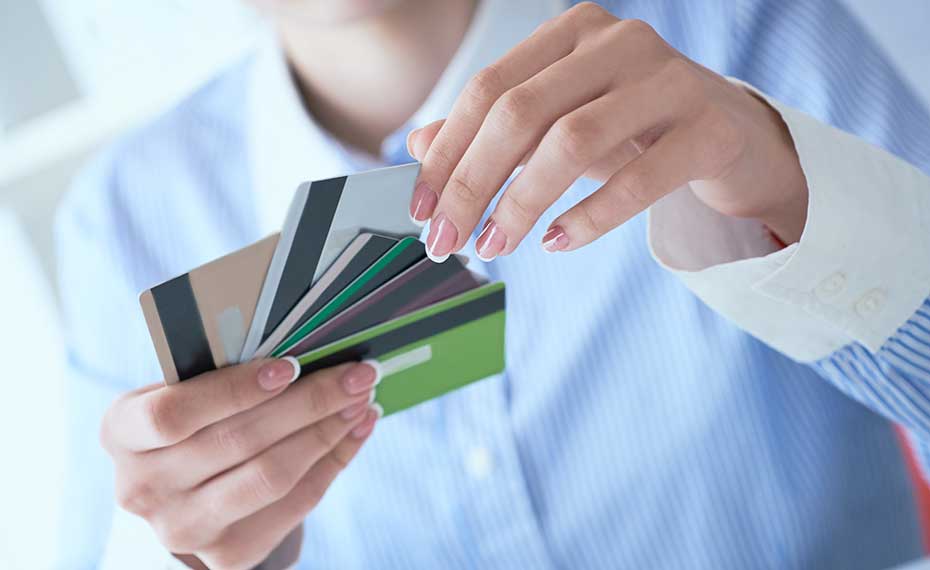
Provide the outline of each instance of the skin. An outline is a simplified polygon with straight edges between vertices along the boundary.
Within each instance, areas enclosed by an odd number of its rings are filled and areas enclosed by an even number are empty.
[[[349,364],[311,374],[292,384],[296,369],[290,360],[263,360],[214,371],[175,385],[152,384],[129,393],[117,400],[107,412],[101,430],[101,444],[115,462],[117,504],[147,520],[167,549],[179,555],[193,555],[210,568],[229,570],[248,569],[263,561],[318,503],[337,474],[348,465],[373,430],[379,415],[368,403],[377,377],[374,368],[366,364]]]
[[[760,219],[786,244],[799,240],[806,220],[807,187],[791,137],[777,113],[761,100],[674,50],[646,22],[619,19],[593,3],[578,5],[544,25],[495,64],[478,73],[458,99],[449,117],[411,134],[407,148],[424,164],[409,212],[418,221],[431,220],[427,246],[431,257],[438,262],[462,248],[493,198],[518,165],[526,164],[499,201],[476,242],[477,255],[486,260],[512,253],[547,208],[578,178],[584,176],[605,182],[599,190],[555,219],[541,243],[547,252],[575,250],[606,234],[672,191],[692,181],[691,189],[706,205],[725,215]]]
[[[513,252],[542,214],[578,177],[585,176],[605,182],[598,191],[554,220],[542,243],[547,251],[571,251],[592,242],[686,182],[705,204],[726,215],[759,219],[788,244],[799,240],[806,218],[807,188],[791,138],[777,113],[761,100],[673,50],[645,22],[619,20],[593,4],[582,4],[554,19],[472,80],[447,118],[411,133],[407,147],[423,165],[410,211],[415,220],[432,222],[426,245],[437,261],[462,248],[495,194],[518,165],[526,165],[502,197],[477,242],[478,255],[486,260]],[[147,520],[170,551],[195,556],[212,568],[245,569],[262,561],[306,517],[373,430],[378,415],[367,407],[376,372],[366,364],[351,364],[315,373],[290,386],[294,371],[288,361],[265,360],[215,371],[174,386],[150,385],[123,396],[110,407],[101,429],[101,443],[114,460],[119,505]],[[383,138],[404,124],[427,97],[461,41],[475,6],[475,0],[252,0],[275,24],[313,120],[344,142],[377,155]],[[378,105],[372,105],[370,93],[379,93]]]

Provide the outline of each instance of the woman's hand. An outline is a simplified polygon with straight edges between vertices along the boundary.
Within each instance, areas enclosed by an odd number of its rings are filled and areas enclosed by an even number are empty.
[[[367,364],[349,364],[317,372],[288,387],[297,376],[296,362],[290,360],[266,360],[218,370],[173,386],[153,385],[129,393],[110,406],[101,429],[101,442],[115,462],[118,504],[148,521],[164,544],[174,554],[194,555],[210,568],[249,569],[263,561],[317,504],[333,480],[355,455],[373,429],[378,413],[369,407],[369,398],[376,379],[376,370]]]
[[[790,135],[775,110],[749,92],[681,55],[643,21],[618,19],[593,3],[580,4],[544,25],[496,63],[477,74],[458,99],[449,117],[410,134],[408,149],[423,164],[410,211],[416,221],[432,220],[427,245],[432,258],[440,260],[463,247],[488,205],[518,165],[526,165],[504,193],[476,242],[477,254],[486,261],[513,251],[541,216],[580,176],[605,182],[600,189],[555,219],[543,238],[542,246],[549,252],[576,250],[612,230],[672,191],[688,183],[701,201],[724,215],[758,218],[788,244],[799,239],[806,220],[807,187]]]

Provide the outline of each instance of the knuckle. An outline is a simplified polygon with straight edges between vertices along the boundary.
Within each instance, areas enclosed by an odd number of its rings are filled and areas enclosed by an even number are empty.
[[[576,5],[564,13],[565,19],[579,26],[584,26],[597,21],[601,21],[607,17],[614,17],[604,8],[595,2],[587,1]]]
[[[305,409],[309,412],[309,417],[313,419],[324,417],[330,414],[333,404],[333,398],[330,392],[325,389],[325,384],[315,381],[310,384],[310,389],[306,391],[305,397],[306,401]]]
[[[189,552],[194,550],[200,545],[196,539],[196,534],[192,528],[186,526],[173,524],[161,521],[154,521],[151,524],[156,533],[160,542],[170,551],[175,552]]]
[[[247,484],[248,492],[262,504],[268,504],[281,498],[289,492],[293,484],[293,479],[285,468],[277,462],[269,458],[263,458],[253,462],[252,470]]]
[[[660,79],[662,83],[675,91],[681,99],[691,102],[695,101],[695,97],[701,97],[703,93],[703,82],[697,72],[693,64],[683,57],[674,56],[670,58],[662,65],[660,73]]]
[[[621,171],[618,181],[620,190],[628,201],[637,206],[641,207],[648,204],[648,177],[645,172],[635,166],[631,166]]]
[[[336,447],[332,452],[327,455],[328,460],[332,462],[337,471],[341,471],[347,468],[351,459],[351,455]],[[322,492],[321,495],[314,504],[322,498]]]
[[[150,430],[161,443],[168,445],[172,444],[184,438],[175,414],[176,408],[172,390],[163,390],[147,399],[145,407],[145,418]]]
[[[472,204],[478,202],[481,197],[476,184],[469,173],[460,167],[454,172],[444,193],[448,192],[450,197],[455,203],[462,204]]]
[[[506,216],[515,220],[525,227],[532,225],[542,212],[526,202],[524,198],[509,191],[503,193],[498,204],[497,209],[504,212]]]
[[[621,20],[617,23],[616,28],[619,33],[628,37],[637,39],[651,41],[660,37],[654,28],[643,20],[634,18]]]
[[[455,162],[453,159],[453,152],[450,146],[450,141],[445,136],[437,135],[437,137],[429,148],[428,152],[429,160],[440,172],[449,172],[454,168]]]
[[[250,435],[251,431],[237,427],[230,427],[226,428],[218,428],[213,436],[215,448],[225,455],[238,457],[249,456],[255,451],[252,437]]]
[[[316,423],[308,427],[309,434],[312,439],[321,449],[328,450],[333,448],[338,442],[335,438],[324,429],[320,423]]]
[[[118,479],[115,491],[116,495],[116,501],[120,508],[126,511],[137,515],[145,519],[150,518],[157,509],[156,493],[153,487],[149,481],[141,479],[128,481],[123,479]]]
[[[601,225],[592,211],[592,205],[589,201],[585,200],[578,205],[578,210],[579,214],[578,219],[580,223],[585,229],[589,236],[598,236],[603,233]]]
[[[580,113],[575,113],[559,120],[553,128],[553,133],[559,154],[564,158],[577,165],[586,165],[594,160],[593,152],[594,148],[592,143],[598,135],[598,127],[590,117]]]
[[[541,108],[539,95],[534,89],[525,85],[520,85],[508,91],[495,103],[493,108],[494,116],[494,121],[504,132],[513,132],[521,130],[527,125],[535,123],[538,119],[539,112]]]
[[[476,73],[469,82],[465,90],[470,112],[481,112],[481,110],[489,108],[493,103],[504,91],[504,83],[502,75],[498,68],[493,64]]]
[[[224,537],[219,540],[202,553],[201,559],[211,568],[226,570],[247,570],[256,566],[270,554],[271,550],[255,555],[251,555],[246,551],[248,542]]]

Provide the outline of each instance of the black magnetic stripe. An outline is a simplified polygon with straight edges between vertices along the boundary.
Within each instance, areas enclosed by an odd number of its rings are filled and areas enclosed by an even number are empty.
[[[418,262],[426,258],[425,246],[422,242],[414,241],[393,259],[382,269],[378,275],[373,278],[364,286],[348,298],[342,306],[348,307],[354,304],[411,267]]]
[[[290,311],[310,288],[318,264],[346,182],[347,176],[312,182],[288,255],[263,332],[262,341],[266,339],[286,317]]]
[[[297,323],[287,334],[288,337],[329,302],[391,249],[399,240],[379,235],[373,235],[362,248],[343,269],[339,275],[304,313]]]
[[[155,287],[151,291],[155,305],[178,376],[182,381],[214,369],[215,365],[200,313],[195,298],[188,274],[184,274]]]
[[[340,323],[337,327],[331,329],[315,340],[312,347],[306,347],[310,350],[349,336],[395,317],[400,309],[415,301],[419,297],[427,295],[434,289],[447,283],[449,279],[467,271],[457,257],[438,264],[427,260],[423,261],[427,266],[421,271],[414,269],[408,270],[419,272],[407,281],[361,310],[348,321]],[[405,279],[402,274],[396,279]]]
[[[350,346],[302,366],[302,375],[346,362],[362,360],[366,358],[377,358],[392,351],[502,310],[505,306],[505,290],[501,289],[492,293],[458,306],[408,324],[394,330]]]

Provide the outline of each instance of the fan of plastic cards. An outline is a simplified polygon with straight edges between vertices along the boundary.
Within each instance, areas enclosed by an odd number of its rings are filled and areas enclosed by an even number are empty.
[[[167,384],[187,380],[204,372],[256,358],[290,356],[297,358],[304,374],[346,362],[374,358],[382,368],[382,379],[375,396],[386,415],[412,406],[504,370],[505,289],[503,283],[489,283],[467,269],[464,258],[453,256],[438,265],[426,257],[424,244],[416,238],[421,231],[406,214],[419,168],[418,163],[303,184],[298,188],[281,232],[144,291],[139,298]]]

